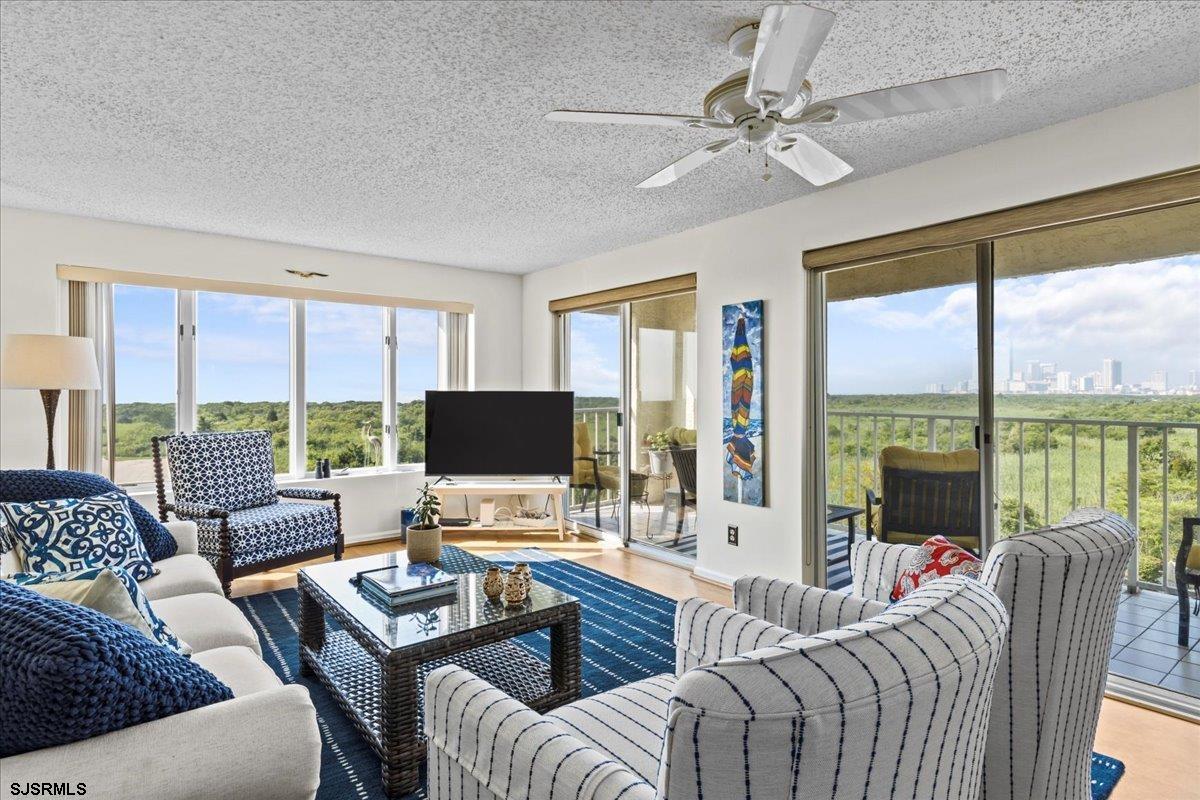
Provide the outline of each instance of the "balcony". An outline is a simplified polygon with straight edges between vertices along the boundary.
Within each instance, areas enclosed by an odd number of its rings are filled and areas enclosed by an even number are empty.
[[[689,506],[680,522],[676,498],[679,486],[672,469],[657,475],[648,468],[649,454],[639,448],[637,461],[639,472],[647,475],[643,494],[634,498],[630,505],[630,541],[653,545],[693,559],[696,553],[695,508]],[[617,424],[618,407],[613,406],[576,409],[575,420],[588,422],[600,466],[618,468],[619,428]],[[620,499],[617,491],[603,491],[599,499],[599,529],[617,535],[620,531]],[[583,490],[572,489],[569,505],[569,518],[592,528],[597,527],[595,492],[587,494],[585,507]]]
[[[1200,421],[1140,420],[997,416],[996,477],[1000,537],[1039,527],[1081,506],[1106,507],[1128,518],[1138,531],[1138,548],[1127,575],[1127,589],[1121,598],[1110,668],[1111,672],[1200,698],[1200,618],[1194,617],[1187,647],[1177,644],[1178,607],[1173,566],[1181,540],[1183,517],[1195,515],[1200,504]],[[975,417],[969,415],[830,410],[827,416],[827,498],[830,503],[863,506],[865,488],[879,489],[876,465],[879,451],[890,443],[937,451],[974,447]],[[841,526],[829,530],[830,586],[846,582],[845,563],[834,563],[845,549],[846,533]]]

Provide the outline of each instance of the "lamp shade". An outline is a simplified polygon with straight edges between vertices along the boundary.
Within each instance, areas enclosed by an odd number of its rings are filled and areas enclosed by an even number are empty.
[[[10,334],[4,338],[2,357],[0,361],[0,386],[7,388],[86,390],[100,388],[100,378],[92,338],[60,335]]]

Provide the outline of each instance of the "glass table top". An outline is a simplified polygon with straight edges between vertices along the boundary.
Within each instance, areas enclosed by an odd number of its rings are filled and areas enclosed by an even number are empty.
[[[423,644],[437,638],[577,602],[577,598],[542,584],[538,579],[536,564],[531,564],[533,571],[533,586],[525,603],[519,606],[508,606],[502,601],[488,600],[482,589],[484,574],[473,572],[458,573],[457,593],[441,599],[422,601],[390,611],[362,595],[351,581],[359,572],[390,566],[406,567],[409,562],[402,551],[320,564],[302,568],[301,573],[326,593],[348,614],[389,648],[396,649]]]

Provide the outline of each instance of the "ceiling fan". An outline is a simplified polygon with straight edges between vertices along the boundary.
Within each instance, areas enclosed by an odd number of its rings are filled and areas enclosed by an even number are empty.
[[[813,87],[805,78],[833,24],[835,13],[806,5],[775,4],[767,6],[760,22],[737,28],[728,39],[728,51],[736,58],[749,62],[749,68],[730,75],[706,94],[702,116],[574,110],[556,110],[544,115],[550,121],[674,126],[728,132],[726,137],[700,147],[642,181],[637,188],[661,187],[741,144],[749,151],[761,151],[818,187],[837,180],[851,172],[853,167],[806,135],[802,130],[925,112],[983,105],[1000,99],[1008,83],[1004,69],[982,71],[812,102]]]

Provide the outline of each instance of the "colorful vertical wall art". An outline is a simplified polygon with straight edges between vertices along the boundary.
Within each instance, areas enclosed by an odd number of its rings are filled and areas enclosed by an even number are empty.
[[[723,384],[726,406],[723,428],[724,454],[723,497],[728,501],[757,506],[765,506],[765,428],[764,409],[765,383],[763,300],[757,300],[723,306],[723,342],[724,364]]]

